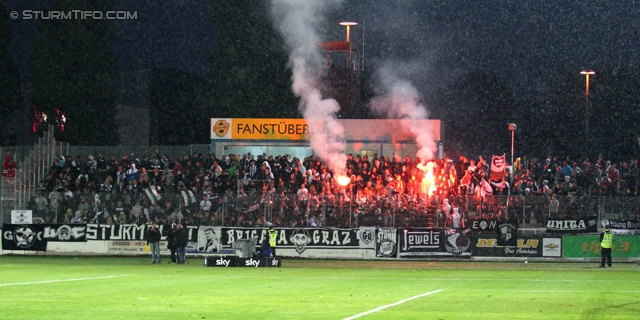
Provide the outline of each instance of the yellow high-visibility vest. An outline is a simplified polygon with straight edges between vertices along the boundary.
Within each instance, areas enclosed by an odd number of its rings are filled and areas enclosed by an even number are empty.
[[[276,247],[277,234],[275,230],[269,230],[269,242],[271,247],[274,248]]]
[[[612,235],[609,229],[605,229],[604,231],[603,238],[601,242],[601,247],[604,248],[612,248]]]

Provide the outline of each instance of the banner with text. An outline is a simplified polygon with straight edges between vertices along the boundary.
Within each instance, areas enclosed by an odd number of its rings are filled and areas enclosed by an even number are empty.
[[[601,248],[598,234],[589,236],[562,236],[562,251],[565,258],[601,258]],[[640,257],[640,236],[634,235],[621,235],[613,237],[612,254],[612,258],[636,258]]]
[[[43,237],[44,225],[24,225],[4,224],[2,230],[2,246],[3,250],[12,250],[35,251],[46,251],[46,241]]]
[[[486,235],[475,235],[473,242],[474,244],[471,251],[472,256],[497,257],[543,257],[543,245],[542,236],[520,235],[514,245],[515,246],[503,246],[499,245],[498,237]]]
[[[282,249],[294,249],[297,254],[302,255],[307,249],[361,249],[361,241],[359,238],[359,228],[333,228],[329,229],[321,228],[275,228],[277,235],[276,247],[279,256]],[[235,228],[221,227],[220,248],[225,249],[231,248],[232,243],[240,239],[246,239],[257,238],[259,243],[262,238],[269,233],[267,228]],[[372,241],[376,238],[371,238]]]
[[[546,233],[584,233],[597,232],[597,217],[593,216],[593,217],[582,218],[578,219],[547,219],[546,228]]]
[[[602,226],[609,224],[612,234],[617,235],[640,235],[640,221],[634,220],[624,220],[606,219],[602,219]]]
[[[376,257],[383,258],[396,258],[397,254],[397,230],[394,228],[389,229],[383,228],[379,228],[377,231],[377,238]]]
[[[432,229],[410,228],[402,228],[398,230],[399,246],[399,257],[418,257],[431,256],[454,257],[470,257],[471,240],[468,235],[472,231],[469,229]]]

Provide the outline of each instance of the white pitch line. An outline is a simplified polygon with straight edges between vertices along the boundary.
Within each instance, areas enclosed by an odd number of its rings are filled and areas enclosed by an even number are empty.
[[[355,315],[344,319],[342,320],[350,320],[362,317],[363,316],[383,310],[392,307],[399,305],[408,301],[409,301],[429,295],[441,292],[444,290],[442,289],[441,289],[433,291],[414,296],[399,301],[392,304],[386,305],[361,313]]]
[[[589,282],[594,282],[598,283],[601,282],[612,283],[616,282],[631,283],[638,283],[640,280],[614,280],[592,279],[512,279],[476,278],[417,278],[413,277],[409,278],[388,277],[360,277],[356,278],[352,277],[300,277],[292,276],[290,277],[270,277],[270,279],[308,279],[337,280],[361,280],[365,281],[372,280],[395,280],[418,281],[491,281],[489,282],[498,281],[507,281],[516,280],[522,282],[582,282],[580,283]],[[262,276],[231,276],[225,275],[223,276],[208,276],[205,278],[219,278],[223,279],[238,278],[262,278]]]
[[[0,287],[9,286],[27,285],[38,284],[56,283],[61,282],[82,281],[95,280],[102,279],[106,279],[130,276],[128,275],[118,275],[116,276],[92,277],[93,278],[76,278],[72,279],[56,280],[50,280],[42,281],[30,282],[14,283],[0,284]]]

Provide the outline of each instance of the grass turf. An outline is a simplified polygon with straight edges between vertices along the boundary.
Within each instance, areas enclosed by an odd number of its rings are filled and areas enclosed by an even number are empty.
[[[2,256],[0,263],[0,319],[343,319],[412,297],[437,290],[443,290],[365,315],[358,319],[640,319],[640,268],[635,264],[615,263],[613,268],[600,269],[595,263],[450,262],[404,261],[347,261],[283,260],[283,268],[208,268],[203,266],[203,259],[192,258],[189,265],[150,264],[149,258],[124,258],[102,257],[93,258]]]

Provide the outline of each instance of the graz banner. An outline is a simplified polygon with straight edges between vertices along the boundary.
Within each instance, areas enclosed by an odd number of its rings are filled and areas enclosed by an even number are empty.
[[[329,229],[321,228],[275,228],[277,235],[277,240],[276,245],[277,249],[293,249],[300,255],[308,249],[360,249],[361,247],[358,228],[333,228]],[[257,238],[259,243],[268,232],[268,228],[229,228],[223,227],[221,230],[221,248],[230,248],[235,240]]]
[[[150,227],[149,225],[124,224],[120,225],[98,224],[86,224],[86,240],[142,240],[146,241],[147,232]],[[196,241],[198,226],[184,226],[187,228],[188,240],[191,241]],[[168,226],[160,225],[159,228],[162,234],[162,240],[166,240],[166,237]]]
[[[46,240],[43,239],[43,233],[44,225],[24,225],[4,224],[2,231],[2,242],[3,250],[13,250],[36,251],[46,251]]]
[[[476,235],[474,238],[474,244],[471,252],[472,256],[482,256],[505,257],[539,257],[543,256],[543,240],[542,236],[532,236],[520,235],[514,245],[515,246],[501,246],[499,243],[498,238],[487,235]]]
[[[601,248],[598,234],[591,236],[562,236],[562,242],[563,256],[566,258],[601,258]],[[612,257],[629,258],[638,258],[640,255],[640,237],[635,235],[622,235],[613,237],[612,252]]]
[[[640,234],[640,221],[634,220],[609,220],[605,219],[601,221],[603,226],[609,224],[612,234],[617,235],[636,235]]]
[[[73,242],[86,242],[86,224],[74,224],[70,225],[64,224],[52,224],[50,225],[43,225],[43,240],[48,241]]]
[[[546,232],[549,233],[584,233],[597,232],[597,217],[593,216],[594,217],[590,217],[578,219],[547,219]]]
[[[376,257],[383,258],[395,258],[397,254],[397,231],[395,228],[391,229],[383,229],[381,228],[377,230],[376,253]]]
[[[457,256],[470,257],[471,240],[468,236],[470,229],[429,229],[407,228],[398,229],[399,247],[399,257],[413,257],[436,256],[450,257]]]

